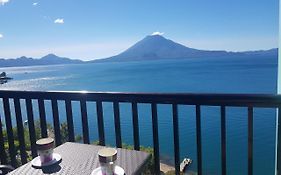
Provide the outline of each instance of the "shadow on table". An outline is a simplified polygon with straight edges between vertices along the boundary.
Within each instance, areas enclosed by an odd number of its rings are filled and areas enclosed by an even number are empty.
[[[53,165],[52,165],[45,167],[42,168],[42,172],[45,174],[52,174],[58,172],[62,169],[60,165],[59,165],[61,161],[60,159],[60,161]]]
[[[61,166],[59,164],[55,164],[57,165],[54,165],[47,167],[42,168],[42,170],[44,174],[50,174],[58,172],[61,170]]]

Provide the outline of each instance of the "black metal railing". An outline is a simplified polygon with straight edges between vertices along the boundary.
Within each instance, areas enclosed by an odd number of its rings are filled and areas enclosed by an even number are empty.
[[[151,108],[153,139],[153,143],[155,170],[156,174],[159,174],[160,170],[159,143],[157,104],[171,104],[172,106],[174,153],[175,166],[176,174],[179,174],[180,168],[179,120],[178,119],[178,105],[194,105],[196,110],[196,133],[197,155],[197,170],[199,175],[202,175],[202,149],[201,126],[201,106],[219,106],[221,118],[221,171],[223,175],[227,174],[226,155],[226,107],[231,107],[235,106],[248,108],[248,174],[253,175],[253,109],[262,107],[265,108],[274,108],[280,111],[281,107],[281,96],[277,95],[264,95],[252,94],[248,95],[236,94],[188,94],[184,93],[172,94],[132,93],[75,92],[46,92],[24,91],[0,91],[0,98],[3,102],[4,113],[8,142],[8,150],[11,162],[7,162],[7,156],[5,152],[3,134],[3,127],[0,128],[0,159],[2,164],[10,163],[15,166],[16,164],[16,156],[13,129],[11,115],[11,101],[13,101],[15,110],[21,161],[23,163],[27,163],[26,147],[24,138],[22,113],[20,100],[25,100],[28,122],[32,157],[37,156],[35,144],[36,140],[34,122],[33,109],[33,105],[32,101],[37,101],[39,110],[41,133],[41,137],[45,137],[48,135],[47,128],[45,103],[46,99],[51,101],[51,105],[53,117],[53,125],[56,145],[61,145],[60,120],[58,106],[58,100],[65,102],[66,121],[67,121],[68,140],[72,142],[75,141],[73,117],[72,101],[79,101],[80,105],[82,124],[83,142],[88,144],[90,141],[87,108],[87,102],[96,102],[96,106],[98,126],[98,136],[100,145],[105,145],[105,137],[103,113],[103,102],[111,102],[113,105],[113,109],[116,143],[116,147],[122,147],[122,141],[120,119],[120,103],[131,103],[133,127],[133,141],[135,151],[140,149],[138,114],[138,104],[143,103],[149,103]],[[279,170],[277,175],[280,175],[280,143],[280,127],[278,127],[277,158],[277,164],[276,171]],[[280,125],[281,115],[279,111],[277,126]],[[0,121],[1,127],[3,118],[1,115]]]

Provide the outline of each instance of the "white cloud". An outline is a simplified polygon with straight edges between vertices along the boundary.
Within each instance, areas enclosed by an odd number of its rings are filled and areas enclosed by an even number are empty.
[[[4,4],[9,2],[9,0],[0,0],[0,4],[3,5],[4,5]]]
[[[4,37],[2,36],[4,35],[0,34],[0,39]]]
[[[31,5],[36,6],[39,4],[36,2],[35,2]]]
[[[150,35],[154,36],[155,35],[161,35],[159,36],[164,35],[164,32],[160,32],[156,31],[157,32],[154,32]]]
[[[61,19],[59,18],[55,20],[54,23],[61,24],[65,23],[64,22],[64,19]]]

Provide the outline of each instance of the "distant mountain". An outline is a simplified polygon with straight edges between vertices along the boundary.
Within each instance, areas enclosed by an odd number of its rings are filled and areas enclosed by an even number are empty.
[[[71,59],[57,56],[53,54],[49,54],[41,58],[29,58],[24,56],[19,58],[13,59],[0,59],[0,67],[11,67],[22,66],[45,65],[68,64],[93,63],[102,62],[122,62],[126,61],[159,60],[175,59],[198,58],[207,58],[228,57],[226,58],[235,57],[273,57],[278,58],[278,49],[276,48],[269,50],[250,51],[242,52],[213,51],[203,50],[196,49],[187,47],[171,40],[167,39],[160,35],[149,35],[129,48],[125,51],[115,56],[107,58],[89,61],[84,61]]]
[[[43,65],[47,65],[66,64],[72,64],[83,63],[83,61],[79,60],[75,60],[67,58],[61,57],[59,57],[53,54],[49,54],[39,59],[30,58],[23,56],[19,58],[13,59],[0,59],[0,67],[11,67],[24,66]]]
[[[246,56],[250,55],[261,56],[267,56],[271,55],[276,56],[278,55],[278,49],[273,49],[265,51],[260,51],[238,52],[216,51],[201,50],[187,47],[171,40],[167,39],[160,35],[149,35],[125,51],[115,56],[103,59],[98,60],[94,60],[94,62],[113,62],[130,61],[145,60],[168,59],[175,59],[194,58],[219,57]]]

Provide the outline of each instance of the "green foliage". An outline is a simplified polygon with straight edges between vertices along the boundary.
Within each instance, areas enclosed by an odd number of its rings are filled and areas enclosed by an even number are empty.
[[[169,171],[164,174],[166,175],[175,175],[175,171],[173,170],[171,171]],[[180,175],[184,175],[184,173],[182,172],[180,172]]]
[[[81,142],[83,139],[84,138],[80,135],[76,135],[75,138],[75,142]]]
[[[95,141],[93,141],[92,144],[95,145],[99,145],[99,141],[97,140]]]

